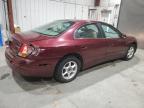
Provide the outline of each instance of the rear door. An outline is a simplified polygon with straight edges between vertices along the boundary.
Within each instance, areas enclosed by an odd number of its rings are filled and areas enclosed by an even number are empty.
[[[107,47],[106,54],[107,52],[107,59],[111,59],[120,58],[124,56],[126,48],[126,44],[125,39],[121,37],[122,35],[119,31],[112,26],[104,23],[101,23],[101,28],[105,36],[106,42],[108,46]]]
[[[93,66],[91,65],[97,64],[105,60],[106,54],[106,49],[107,45],[105,41],[105,38],[100,37],[102,36],[101,32],[95,23],[90,23],[92,24],[86,24],[82,26],[76,31],[75,38],[76,38],[75,41],[77,41],[78,44],[80,44],[80,50],[84,60],[85,60],[84,62],[85,64],[83,65],[88,65],[85,67]]]

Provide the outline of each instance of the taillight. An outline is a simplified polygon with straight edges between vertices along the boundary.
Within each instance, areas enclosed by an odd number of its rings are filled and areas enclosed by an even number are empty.
[[[29,49],[27,45],[25,44],[23,44],[20,49],[18,53],[19,56],[23,57],[27,57],[29,55],[28,52]]]
[[[31,45],[23,44],[20,49],[18,53],[19,56],[22,57],[26,57],[30,55],[32,55],[37,56],[39,53],[39,49]]]

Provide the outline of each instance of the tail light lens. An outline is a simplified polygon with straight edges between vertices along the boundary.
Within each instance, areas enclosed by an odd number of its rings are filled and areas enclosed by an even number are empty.
[[[28,53],[30,49],[29,48],[26,44],[23,44],[20,49],[18,53],[19,56],[24,57],[26,57],[30,54]]]
[[[23,44],[20,49],[18,53],[19,56],[22,57],[26,57],[30,55],[38,55],[39,52],[40,51],[31,45]]]

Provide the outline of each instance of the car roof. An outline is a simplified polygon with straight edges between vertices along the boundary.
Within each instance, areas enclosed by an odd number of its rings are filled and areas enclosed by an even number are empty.
[[[65,19],[61,20],[57,20],[60,21],[71,21],[77,23],[99,23],[109,25],[113,26],[112,25],[105,22],[94,20],[86,20],[74,19]]]
[[[101,21],[91,20],[85,20],[73,19],[65,19],[60,21],[67,21],[80,22],[99,22]]]

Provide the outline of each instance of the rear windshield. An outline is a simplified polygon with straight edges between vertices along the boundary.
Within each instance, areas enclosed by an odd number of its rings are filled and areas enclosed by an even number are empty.
[[[43,26],[36,28],[33,30],[31,31],[35,32],[46,35],[51,36],[57,36],[62,33],[69,29],[74,23],[75,22],[69,21],[56,21],[54,22],[53,22],[49,24],[47,24]]]

